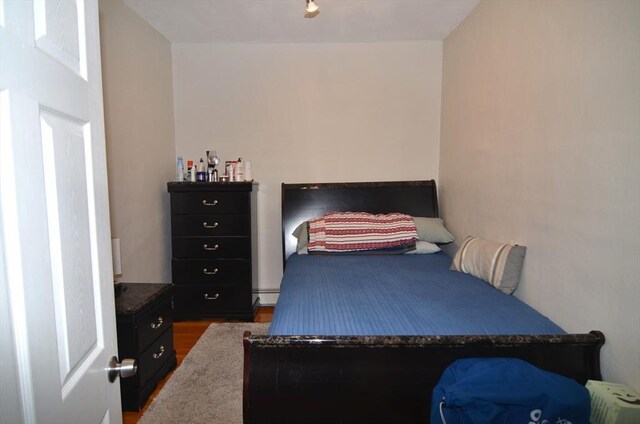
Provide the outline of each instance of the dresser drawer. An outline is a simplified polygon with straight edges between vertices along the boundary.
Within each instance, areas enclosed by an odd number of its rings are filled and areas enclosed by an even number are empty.
[[[140,382],[140,386],[144,386],[166,362],[167,360],[171,358],[174,351],[173,342],[173,335],[172,331],[165,331],[156,341],[152,342],[150,346],[140,354],[138,361],[138,370]]]
[[[249,193],[237,192],[196,192],[184,193],[176,192],[171,194],[171,214],[248,214],[250,210],[250,198]]]
[[[168,328],[172,327],[172,319],[171,306],[170,302],[164,302],[159,307],[143,317],[142,317],[138,323],[138,346],[141,351],[145,350],[149,344]]]
[[[245,283],[250,284],[252,275],[250,260],[246,259],[224,260],[225,259],[209,260],[183,259],[172,259],[172,279],[175,284],[212,283]]]
[[[172,228],[174,236],[227,236],[231,235],[238,236],[250,236],[250,226],[249,217],[245,215],[176,215],[172,217]]]
[[[174,237],[172,241],[172,254],[173,258],[194,258],[203,259],[226,258],[249,258],[251,253],[251,240],[247,237]]]
[[[220,311],[239,310],[251,308],[251,285],[208,285],[186,286],[175,286],[174,308],[178,311],[188,311],[191,313],[201,313],[204,315],[210,315]]]

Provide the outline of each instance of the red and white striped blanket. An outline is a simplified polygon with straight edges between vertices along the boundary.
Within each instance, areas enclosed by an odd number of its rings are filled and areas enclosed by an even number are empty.
[[[307,246],[310,252],[341,252],[383,249],[410,245],[416,242],[418,238],[415,222],[411,216],[397,213],[376,215],[362,212],[332,212],[320,217],[309,220],[309,242]]]

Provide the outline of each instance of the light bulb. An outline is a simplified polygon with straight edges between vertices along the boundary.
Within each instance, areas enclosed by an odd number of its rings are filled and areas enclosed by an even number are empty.
[[[316,4],[314,0],[307,0],[306,3],[305,12],[309,14],[312,14],[318,11],[319,9],[318,5]]]

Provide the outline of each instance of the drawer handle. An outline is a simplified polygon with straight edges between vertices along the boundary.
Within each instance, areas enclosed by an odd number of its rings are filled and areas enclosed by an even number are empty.
[[[204,294],[204,299],[207,300],[217,300],[219,298],[219,294],[217,292],[215,295],[211,296],[207,293]]]
[[[158,359],[164,355],[165,349],[163,345],[161,345],[158,352],[152,354],[153,359]]]
[[[217,205],[218,201],[216,200],[212,201],[214,202],[209,202],[205,199],[203,199],[202,202],[203,205],[206,206],[213,206]]]
[[[211,225],[206,222],[203,222],[202,224],[204,228],[213,229],[219,226],[218,222],[216,222],[212,224]]]
[[[163,324],[163,317],[161,316],[159,316],[156,321],[156,322],[150,324],[151,328],[155,330],[156,329],[160,328]]]
[[[208,247],[208,245],[206,244],[204,244],[203,247],[204,250],[210,251],[214,251],[218,249],[219,245],[217,244],[212,247]]]
[[[212,271],[208,271],[207,268],[204,268],[203,271],[204,274],[209,275],[215,275],[218,271],[218,269],[217,268]]]

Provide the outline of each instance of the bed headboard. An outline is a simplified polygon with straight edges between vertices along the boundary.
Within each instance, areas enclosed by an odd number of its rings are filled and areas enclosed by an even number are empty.
[[[282,184],[282,194],[283,267],[289,255],[295,252],[296,246],[296,239],[291,234],[299,224],[311,218],[319,216],[331,211],[354,211],[374,213],[404,213],[412,216],[433,217],[438,217],[438,209],[436,185],[434,180],[421,181],[375,182],[335,183]]]

